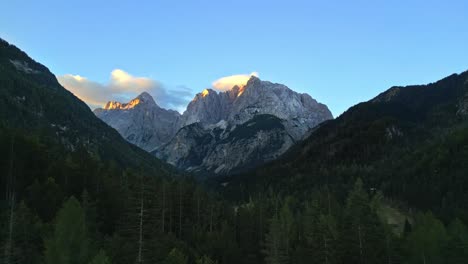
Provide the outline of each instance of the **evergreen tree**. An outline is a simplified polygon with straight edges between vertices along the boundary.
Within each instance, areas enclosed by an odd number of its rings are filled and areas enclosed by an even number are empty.
[[[320,211],[319,204],[317,199],[313,199],[311,202],[307,202],[305,206],[304,215],[303,213],[302,233],[304,241],[304,251],[300,259],[301,263],[313,263],[317,261],[317,255],[321,241],[319,234],[319,227],[318,227]]]
[[[188,262],[188,258],[182,252],[175,248],[171,250],[171,251],[166,258],[164,262],[166,264],[185,264]]]
[[[293,215],[289,207],[288,201],[286,201],[279,212],[271,219],[270,227],[268,232],[265,237],[265,241],[263,253],[265,254],[265,262],[269,264],[276,264],[289,263],[293,237]]]
[[[338,235],[337,230],[337,225],[336,221],[332,215],[325,215],[321,214],[319,218],[318,223],[317,237],[318,245],[316,257],[315,261],[318,263],[332,264],[338,262],[337,253],[337,239]]]
[[[102,250],[100,250],[96,256],[88,263],[91,264],[111,264],[111,263],[105,252]]]
[[[408,250],[407,254],[408,261],[411,263],[435,264],[442,263],[447,263],[444,257],[443,251],[448,239],[446,229],[441,221],[434,217],[432,213],[425,213],[417,216],[415,227],[407,239],[406,249]]]
[[[43,226],[42,222],[27,206],[24,201],[18,205],[18,209],[15,213],[16,218],[15,229],[12,240],[13,242],[11,250],[12,255],[11,258],[11,263],[40,263],[42,255],[42,234]]]
[[[288,251],[285,245],[284,234],[284,230],[282,230],[282,226],[279,218],[280,217],[276,216],[271,219],[271,221],[269,230],[265,238],[265,243],[263,252],[265,255],[265,262],[268,264],[281,264],[288,263]]]
[[[342,261],[349,263],[356,263],[360,264],[369,263],[380,263],[385,255],[385,230],[376,213],[372,210],[368,196],[364,190],[362,180],[358,179],[355,184],[347,199],[341,240],[342,246]]]
[[[64,204],[58,213],[55,222],[53,236],[45,241],[45,259],[47,264],[78,264],[87,263],[89,259],[89,242],[87,229],[85,223],[85,216],[80,204],[74,197],[70,197]]]

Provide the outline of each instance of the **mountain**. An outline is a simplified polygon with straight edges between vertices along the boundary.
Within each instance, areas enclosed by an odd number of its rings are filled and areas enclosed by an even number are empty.
[[[241,86],[234,86],[231,90],[219,93],[208,88],[195,96],[188,106],[181,118],[182,127],[169,142],[153,152],[158,157],[179,168],[200,174],[213,175],[222,175],[239,172],[277,158],[295,143],[302,139],[309,130],[324,121],[332,118],[331,113],[325,105],[319,103],[306,94],[300,94],[295,92],[283,85],[260,80],[256,77],[252,76],[246,84]]]
[[[105,107],[94,110],[95,115],[112,127],[116,129],[126,140],[134,144],[147,151],[151,151],[169,141],[177,131],[179,127],[180,114],[176,111],[163,109],[159,107],[148,93],[144,92],[128,103],[124,104],[117,102],[108,102]]]
[[[320,123],[333,117],[325,105],[319,103],[308,95],[296,93],[284,85],[264,81],[252,76],[246,84],[235,86],[226,92],[217,92],[211,89],[206,89],[196,95],[181,117],[177,112],[159,108],[149,94],[144,93],[128,103],[108,102],[105,107],[93,111],[97,116],[115,129],[130,142],[148,151],[178,168],[200,174],[213,175],[222,175],[242,171],[278,157],[296,142],[300,141],[308,131]]]
[[[327,106],[319,103],[307,94],[300,94],[295,92],[284,85],[261,80],[252,75],[248,82],[244,85],[235,86],[229,91],[218,93],[210,89],[206,89],[201,93],[197,94],[194,99],[190,102],[182,117],[183,126],[198,122],[205,124],[214,124],[223,120],[232,125],[242,124],[250,120],[255,116],[264,114],[273,115],[283,120],[287,121],[286,128],[288,132],[295,140],[299,140],[304,136],[306,132],[320,123],[333,117]]]
[[[242,193],[251,193],[268,188],[287,189],[299,194],[318,186],[327,186],[341,194],[350,188],[357,178],[362,178],[367,188],[383,192],[386,196],[399,201],[407,207],[432,210],[446,219],[452,217],[462,217],[468,221],[468,211],[466,190],[468,186],[467,168],[468,152],[468,72],[454,74],[434,83],[402,87],[393,87],[370,100],[352,107],[336,119],[327,121],[316,128],[308,138],[293,147],[280,159],[235,177],[222,177],[216,181],[229,186],[222,189],[237,197]]]

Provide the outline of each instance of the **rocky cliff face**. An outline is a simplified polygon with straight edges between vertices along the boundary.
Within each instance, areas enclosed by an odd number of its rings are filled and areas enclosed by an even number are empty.
[[[179,168],[200,174],[218,174],[218,175],[238,172],[255,166],[276,158],[286,151],[294,143],[294,139],[288,133],[285,128],[284,121],[272,115],[258,115],[250,120],[240,125],[230,125],[222,121],[217,124],[213,125],[204,126],[199,122],[183,127],[179,131],[171,141],[153,153],[158,157]]]
[[[181,169],[208,174],[227,174],[242,170],[273,159],[282,154],[297,141],[302,139],[311,128],[324,121],[333,118],[331,113],[325,105],[319,103],[307,94],[296,93],[284,85],[264,81],[252,76],[246,84],[235,86],[228,91],[222,92],[206,89],[194,97],[183,114],[159,108],[154,102],[150,95],[145,93],[126,104],[110,102],[102,109],[94,110],[97,116],[119,131],[126,139]]]
[[[282,154],[297,141],[302,139],[311,128],[324,121],[332,118],[331,113],[325,105],[319,103],[308,95],[296,93],[284,85],[263,81],[254,76],[244,85],[234,86],[231,90],[219,93],[208,88],[195,96],[188,106],[181,118],[181,129],[168,143],[153,152],[153,154],[180,168],[194,172],[220,175],[240,171],[276,158]]]
[[[127,140],[145,150],[150,151],[169,141],[177,131],[179,127],[180,114],[175,111],[163,109],[159,107],[148,93],[144,92],[130,102],[125,104],[118,102],[108,102],[105,107],[94,110],[95,115],[114,128]]]
[[[284,85],[263,81],[253,75],[246,85],[235,86],[229,91],[218,93],[210,89],[205,90],[201,93],[197,94],[187,108],[182,117],[182,126],[188,125],[197,122],[204,124],[214,124],[222,120],[227,122],[232,125],[242,124],[258,115],[266,114],[273,115],[286,121],[285,127],[295,140],[301,139],[307,131],[324,121],[333,118],[331,113],[326,105],[319,103],[307,94],[300,94],[293,91]]]

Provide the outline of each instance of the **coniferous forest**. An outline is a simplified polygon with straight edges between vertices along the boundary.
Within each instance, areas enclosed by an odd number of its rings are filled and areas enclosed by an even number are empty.
[[[100,120],[80,101],[59,85],[51,73],[20,50],[2,40],[0,50],[0,154],[1,187],[0,208],[0,256],[3,263],[59,264],[106,263],[265,263],[269,264],[296,263],[468,263],[468,139],[466,116],[467,72],[452,76],[428,86],[400,87],[397,97],[388,91],[368,102],[355,106],[341,116],[318,127],[310,136],[279,159],[259,168],[221,179],[206,179],[178,171],[128,143]],[[21,70],[10,61],[26,62]]]
[[[455,218],[445,221],[430,211],[415,211],[408,215],[392,212],[390,205],[399,206],[386,199],[382,193],[369,191],[359,177],[346,194],[338,193],[324,185],[297,196],[272,190],[252,194],[248,200],[236,201],[223,199],[221,195],[203,188],[190,178],[164,178],[135,171],[120,171],[83,154],[67,157],[67,162],[63,163],[48,159],[49,151],[36,140],[15,134],[2,133],[1,153],[7,153],[3,157],[2,169],[8,172],[7,192],[2,201],[2,253],[5,263],[425,263],[464,263],[468,257],[468,229],[461,219]],[[387,221],[392,217],[397,218],[393,224]]]

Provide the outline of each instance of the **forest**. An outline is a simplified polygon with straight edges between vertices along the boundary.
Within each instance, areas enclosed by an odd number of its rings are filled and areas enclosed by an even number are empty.
[[[7,263],[300,263],[465,263],[468,258],[468,230],[465,223],[456,218],[444,222],[430,211],[419,211],[403,216],[402,224],[388,223],[384,212],[392,202],[380,192],[366,188],[359,177],[345,195],[324,185],[298,195],[272,189],[250,194],[248,199],[231,200],[199,184],[189,176],[163,177],[128,170],[122,171],[113,163],[106,164],[84,151],[66,155],[63,161],[55,159],[54,148],[47,147],[39,138],[3,129],[0,137],[1,169],[7,175],[1,203],[1,230],[2,262]]]

